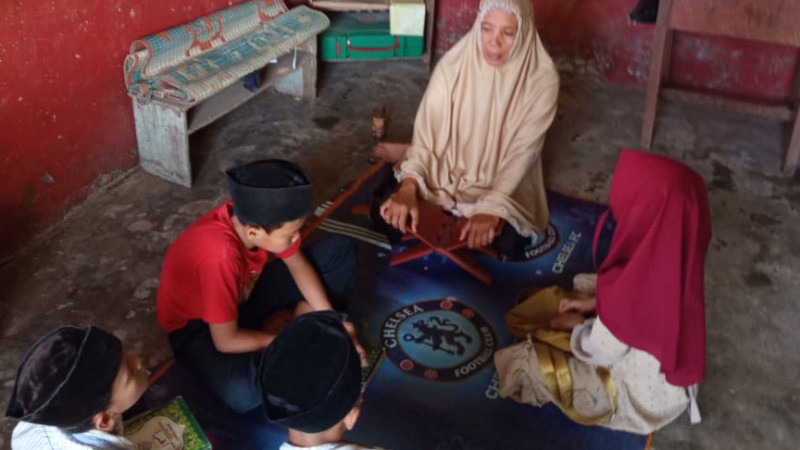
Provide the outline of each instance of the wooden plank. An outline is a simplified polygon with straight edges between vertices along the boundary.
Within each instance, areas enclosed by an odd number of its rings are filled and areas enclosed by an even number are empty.
[[[292,72],[292,66],[294,51],[279,58],[277,64],[269,64],[261,73],[261,86],[257,92],[251,92],[244,88],[241,83],[235,83],[195,106],[188,112],[188,133],[190,134],[208,125],[265,90],[270,88],[278,81]],[[315,55],[302,51],[298,51],[296,67],[304,67],[313,62]]]
[[[661,90],[662,97],[671,100],[675,100],[704,105],[709,105],[719,107],[725,109],[787,121],[792,120],[794,116],[793,110],[787,105],[765,103],[735,99],[721,96],[718,94],[709,94],[691,91],[674,87],[663,87]]]
[[[800,0],[673,0],[669,17],[670,27],[678,30],[706,34],[724,36],[741,39],[779,44],[796,47],[800,47]]]
[[[317,9],[329,11],[381,11],[389,9],[389,0],[310,0],[310,6]]]
[[[298,67],[302,67],[303,87],[302,96],[304,100],[311,102],[315,101],[317,97],[318,64],[317,49],[317,37],[314,37],[302,43],[299,49],[307,53],[311,58],[306,59],[304,65]]]
[[[425,30],[425,51],[422,58],[424,63],[427,65],[429,72],[431,69],[433,58],[433,45],[436,5],[436,0],[426,0],[426,15],[425,19],[426,23]]]
[[[797,109],[800,105],[800,51],[796,56],[794,77],[792,86],[790,94],[790,100],[794,103],[794,107]]]
[[[786,155],[783,165],[782,170],[783,175],[789,177],[793,176],[796,170],[798,162],[800,158],[800,114],[797,114],[794,122],[793,129]]]

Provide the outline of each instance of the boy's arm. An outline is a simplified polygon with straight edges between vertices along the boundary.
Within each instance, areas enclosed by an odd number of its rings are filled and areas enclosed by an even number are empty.
[[[308,303],[313,307],[315,311],[332,309],[323,285],[316,271],[301,252],[297,252],[293,256],[283,259],[300,291]],[[358,341],[356,329],[352,322],[344,322],[344,326],[350,336],[360,358],[362,364],[366,363],[366,353],[359,341]]]
[[[323,285],[315,269],[305,257],[302,252],[298,251],[293,255],[282,260],[287,266],[295,282],[304,298],[316,311],[332,309]]]
[[[275,335],[259,331],[243,329],[239,328],[236,321],[221,323],[210,323],[209,328],[215,348],[222,353],[241,353],[257,351],[264,349],[274,340]]]

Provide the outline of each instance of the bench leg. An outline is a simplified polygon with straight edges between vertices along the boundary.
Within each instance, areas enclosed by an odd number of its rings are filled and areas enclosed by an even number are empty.
[[[304,73],[307,69],[303,66],[298,66],[295,70],[287,74],[274,85],[276,91],[278,92],[296,97],[306,98],[306,90],[304,80]]]
[[[191,168],[189,156],[189,145],[186,112],[181,110],[168,107],[152,102],[141,104],[133,99],[133,106],[140,164],[144,171],[180,185],[191,188]]]
[[[317,94],[316,86],[317,74],[317,59],[313,58],[307,62],[305,67],[302,68],[303,76],[303,99],[310,102],[316,100]]]
[[[307,60],[303,68],[303,98],[307,101],[311,102],[317,99],[317,78],[318,68],[317,45],[317,40],[316,36],[305,41],[300,47],[301,50],[311,55],[313,57]]]
[[[317,99],[317,47],[316,36],[304,42],[297,47],[297,52],[309,55],[312,58],[304,58],[304,62],[292,72],[275,84],[275,90],[279,92],[303,98],[305,100],[311,102]]]
[[[275,84],[275,90],[282,93],[302,98],[308,102],[316,100],[316,60],[310,60],[287,75]]]

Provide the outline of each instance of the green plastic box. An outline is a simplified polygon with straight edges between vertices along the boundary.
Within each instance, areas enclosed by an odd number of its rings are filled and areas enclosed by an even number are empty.
[[[417,58],[423,56],[424,46],[424,38],[420,36],[392,36],[389,31],[390,27],[388,12],[363,12],[359,13],[334,13],[330,14],[331,26],[319,36],[319,52],[323,61],[384,59],[403,58]]]

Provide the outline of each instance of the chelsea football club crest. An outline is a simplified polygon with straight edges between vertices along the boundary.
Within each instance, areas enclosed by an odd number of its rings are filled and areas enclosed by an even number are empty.
[[[529,261],[537,258],[549,252],[554,249],[560,240],[560,235],[558,230],[552,223],[548,222],[543,234],[539,236],[532,238],[530,242],[525,246],[523,256],[520,260],[525,261]]]
[[[497,342],[495,333],[487,321],[469,306],[452,298],[418,302],[395,311],[383,322],[381,334],[387,357],[402,371],[425,379],[441,381],[458,381],[466,379],[474,375],[490,364]]]

